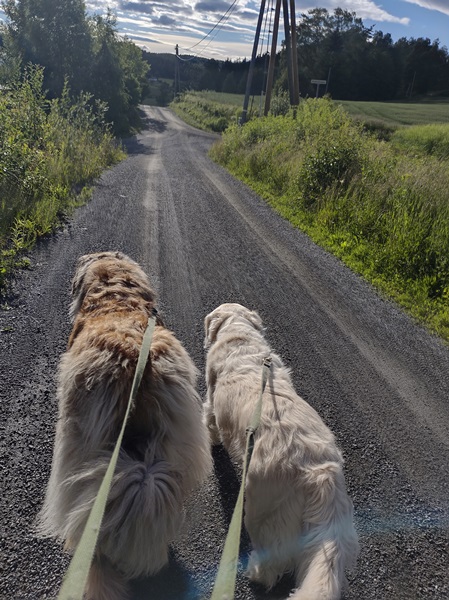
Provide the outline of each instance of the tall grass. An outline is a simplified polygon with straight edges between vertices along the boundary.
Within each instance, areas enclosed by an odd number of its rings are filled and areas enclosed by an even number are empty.
[[[190,125],[213,132],[219,133],[225,130],[230,122],[236,123],[240,112],[236,107],[230,104],[223,104],[210,99],[202,93],[198,92],[185,92],[174,100],[170,105],[174,112]]]
[[[84,185],[100,174],[102,169],[123,157],[104,121],[106,106],[101,104],[93,104],[90,96],[84,95],[74,101],[69,98],[69,90],[65,89],[61,98],[48,102],[42,90],[43,71],[39,67],[30,67],[22,80],[13,81],[7,89],[3,89],[0,98],[0,292],[4,285],[8,272],[16,263],[21,250],[29,248],[38,237],[51,231],[77,202],[77,194]]]
[[[422,156],[431,155],[444,160],[449,159],[449,124],[431,124],[427,125],[419,126],[399,130],[395,132],[391,139],[394,145],[400,149],[413,154],[418,154]]]
[[[449,164],[431,153],[406,152],[366,134],[341,107],[323,99],[302,102],[294,116],[269,117],[248,122],[244,127],[231,126],[212,150],[212,156],[264,195],[281,214],[306,231],[317,241],[331,250],[383,290],[395,298],[449,341]],[[410,128],[409,135],[416,140],[420,138],[419,129],[416,134]]]

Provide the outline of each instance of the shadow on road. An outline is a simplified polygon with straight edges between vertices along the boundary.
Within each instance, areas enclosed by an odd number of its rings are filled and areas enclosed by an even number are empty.
[[[167,121],[163,121],[163,120],[146,117],[144,119],[145,129],[152,133],[164,133],[167,128]]]
[[[193,583],[191,575],[174,556],[170,554],[168,565],[158,573],[152,577],[136,580],[132,582],[132,600],[167,600],[199,600],[200,596]]]
[[[128,155],[150,155],[154,154],[154,150],[148,142],[143,143],[139,140],[137,136],[133,136],[133,137],[125,139],[122,142],[125,148]]]

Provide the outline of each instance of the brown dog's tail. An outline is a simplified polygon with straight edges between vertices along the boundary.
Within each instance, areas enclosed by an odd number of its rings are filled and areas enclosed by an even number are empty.
[[[89,574],[88,600],[122,600],[127,597],[125,582],[133,578],[155,574],[168,562],[168,545],[175,538],[183,519],[183,507],[182,477],[176,468],[166,461],[155,459],[151,452],[146,453],[144,460],[137,460],[123,451],[118,460],[97,544],[98,553]],[[71,497],[77,497],[70,510],[66,512],[64,536],[66,550],[73,550],[77,546],[109,461],[109,456],[105,456],[84,465],[84,471],[66,480],[66,486],[72,486]]]
[[[127,584],[125,579],[113,566],[106,557],[97,555],[94,559],[88,577],[85,593],[86,600],[127,600],[129,597]]]
[[[110,493],[100,534],[98,547],[119,570],[129,579],[153,574],[159,571],[168,561],[168,544],[176,537],[183,518],[183,500],[182,477],[176,468],[166,461],[156,459],[149,453],[142,462],[125,455],[120,457]]]

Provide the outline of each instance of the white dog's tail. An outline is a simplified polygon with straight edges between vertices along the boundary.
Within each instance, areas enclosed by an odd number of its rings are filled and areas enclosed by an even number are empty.
[[[304,536],[301,546],[301,552],[296,571],[296,580],[298,587],[291,595],[291,600],[336,600],[340,598],[342,585],[345,580],[344,569],[353,567],[357,557],[359,548],[357,537],[353,524],[353,510],[352,503],[346,492],[341,466],[337,463],[326,463],[308,471],[303,482],[307,489],[306,497],[307,503],[304,509]]]
[[[100,557],[96,556],[93,561],[88,578],[85,593],[86,600],[126,600],[129,598],[127,582],[124,578],[111,564],[104,556]]]

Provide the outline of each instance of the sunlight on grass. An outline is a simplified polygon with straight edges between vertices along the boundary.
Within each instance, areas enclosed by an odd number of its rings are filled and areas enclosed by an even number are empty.
[[[401,138],[402,130],[394,144],[382,142],[364,132],[362,126],[354,122],[342,108],[326,99],[303,101],[296,114],[252,120],[243,127],[231,126],[211,151],[212,157],[256,190],[284,217],[305,231],[318,243],[333,252],[352,268],[406,308],[414,316],[449,342],[449,162],[440,160],[446,151],[447,126],[436,126],[429,129],[418,127],[407,130],[409,137]],[[430,150],[429,141],[433,133],[437,140]]]

